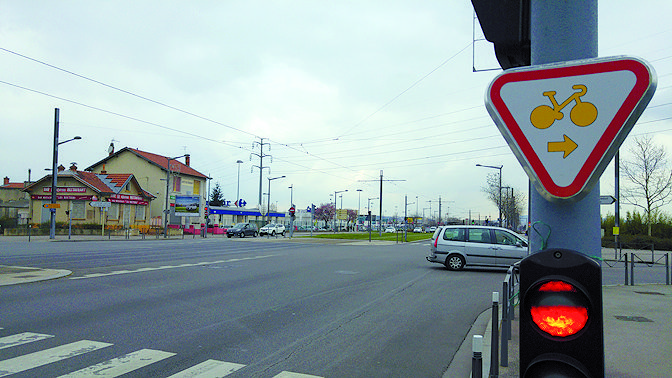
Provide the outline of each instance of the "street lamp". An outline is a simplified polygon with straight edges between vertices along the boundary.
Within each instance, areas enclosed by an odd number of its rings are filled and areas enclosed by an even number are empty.
[[[166,191],[165,196],[164,219],[164,238],[167,238],[168,218],[170,212],[169,207],[169,185],[171,169],[170,168],[170,161],[178,159],[184,157],[189,157],[189,154],[185,154],[180,156],[171,158],[167,158],[166,177]]]
[[[349,191],[347,189],[345,190],[339,191],[335,191],[334,194],[334,205],[335,211],[337,208],[337,198],[336,194],[341,193]],[[333,220],[334,234],[336,231],[336,213]]]
[[[269,221],[270,222],[270,211],[271,187],[271,181],[274,180],[283,178],[287,177],[284,175],[282,176],[271,178],[267,178],[268,180],[268,191],[267,196],[268,194],[267,200],[267,204],[268,208],[267,213]]]
[[[482,167],[494,169],[498,169],[499,171],[499,197],[498,206],[499,216],[499,220],[498,221],[500,227],[502,223],[502,208],[501,204],[502,198],[501,199],[502,181],[502,171],[503,165],[497,166],[492,166],[486,165],[476,164],[477,167]]]
[[[58,146],[60,145],[75,140],[83,139],[79,136],[75,136],[74,138],[61,142],[58,141],[59,133],[59,119],[60,109],[55,107],[54,132],[53,157],[52,164],[52,174],[51,197],[51,203],[52,205],[56,204],[57,196],[57,178]],[[50,239],[55,239],[55,231],[56,211],[56,207],[50,207]]]
[[[235,200],[238,205],[238,207],[240,207],[238,203],[239,199],[240,201],[239,195],[240,177],[240,164],[244,163],[243,162],[242,160],[237,160],[238,168],[237,188],[236,198]]]

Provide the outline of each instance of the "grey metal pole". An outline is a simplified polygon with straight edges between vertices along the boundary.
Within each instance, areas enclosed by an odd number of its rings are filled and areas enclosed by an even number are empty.
[[[57,198],[57,180],[58,172],[57,168],[58,160],[58,153],[59,125],[59,121],[60,109],[55,107],[54,129],[53,148],[52,171],[51,199],[51,204],[56,204]],[[56,208],[50,208],[50,239],[55,239],[55,230]]]
[[[614,240],[615,244],[614,248],[615,256],[615,261],[617,258],[617,253],[619,249],[620,235],[620,172],[620,162],[619,151],[617,150],[615,154],[614,160],[615,174],[615,196],[616,200],[614,206],[615,204],[615,222],[614,227],[619,229],[618,234],[614,235]]]
[[[531,63],[535,65],[596,57],[598,52],[597,33],[597,0],[571,0],[561,1],[531,0],[530,7]],[[530,216],[532,223],[540,221],[548,225],[551,231],[547,246],[572,249],[588,255],[601,256],[599,186],[599,182],[592,191],[581,200],[576,202],[549,202],[539,194],[537,190],[530,190]],[[543,242],[540,236],[533,233],[530,240],[533,253],[540,250]]]

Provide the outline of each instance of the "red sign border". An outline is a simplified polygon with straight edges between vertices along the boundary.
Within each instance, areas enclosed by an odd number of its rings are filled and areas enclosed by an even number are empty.
[[[593,61],[581,61],[576,65],[554,67],[542,66],[536,69],[525,69],[517,71],[505,72],[493,80],[488,91],[489,99],[504,125],[498,125],[506,128],[514,140],[507,142],[515,144],[541,185],[543,190],[547,191],[552,197],[566,199],[584,192],[610,147],[616,140],[625,138],[635,122],[628,122],[638,106],[645,98],[646,93],[655,87],[655,80],[647,65],[639,59],[631,57],[619,57],[615,60]],[[629,71],[634,73],[636,78],[635,85],[598,141],[595,147],[571,184],[563,187],[555,184],[549,174],[500,96],[501,88],[508,83],[578,76],[610,72],[615,71]],[[613,155],[608,157],[607,164],[611,159]],[[645,105],[653,94],[652,92]]]

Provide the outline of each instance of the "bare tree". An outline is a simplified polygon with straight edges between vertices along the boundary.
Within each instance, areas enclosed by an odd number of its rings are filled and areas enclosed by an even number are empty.
[[[658,209],[672,201],[672,172],[668,167],[666,150],[661,146],[656,146],[650,136],[634,137],[635,144],[628,150],[632,155],[632,160],[622,161],[620,169],[629,184],[621,189],[621,193],[625,202],[643,209],[648,230],[648,235],[651,236],[651,226],[652,216]]]
[[[506,221],[507,225],[513,229],[517,229],[519,222],[520,216],[523,212],[526,206],[526,195],[522,191],[514,189],[513,187],[503,184],[502,188],[501,197],[499,191],[499,178],[498,174],[487,174],[487,186],[482,187],[482,191],[487,194],[489,200],[490,200],[500,209],[500,197],[501,199],[501,208],[502,216]]]

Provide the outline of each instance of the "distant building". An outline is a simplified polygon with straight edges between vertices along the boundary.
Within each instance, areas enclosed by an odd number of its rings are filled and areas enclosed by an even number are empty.
[[[21,182],[16,182],[12,183],[8,177],[4,177],[3,183],[0,187],[0,218],[8,218],[17,219],[17,224],[25,223],[25,219],[27,216],[29,204],[29,197],[23,190],[27,183]]]
[[[144,190],[157,198],[149,204],[148,215],[151,224],[155,226],[163,226],[164,214],[164,209],[169,208],[169,224],[186,226],[195,225],[199,226],[205,222],[205,207],[207,199],[207,181],[209,177],[197,171],[190,167],[190,157],[185,157],[185,163],[168,157],[127,147],[115,152],[112,145],[108,156],[86,168],[85,171],[101,174],[109,172],[131,172],[135,178]],[[179,204],[188,202],[190,206],[182,208]],[[169,187],[166,188],[166,176],[170,177]],[[168,203],[166,203],[166,194],[168,194]]]
[[[155,196],[143,189],[133,174],[127,173],[96,173],[81,171],[73,164],[67,171],[61,165],[58,169],[56,191],[56,222],[67,222],[71,220],[73,224],[103,224],[131,228],[135,226],[148,225],[150,220],[148,209],[149,205]],[[27,186],[23,191],[29,194],[30,202],[28,218],[34,224],[50,222],[50,209],[43,206],[51,203],[52,175],[50,174]]]

